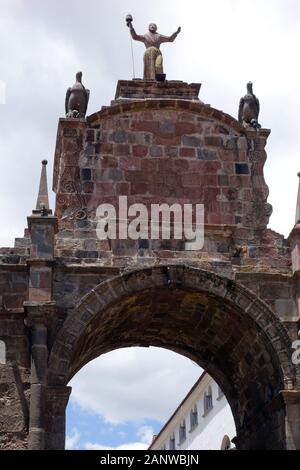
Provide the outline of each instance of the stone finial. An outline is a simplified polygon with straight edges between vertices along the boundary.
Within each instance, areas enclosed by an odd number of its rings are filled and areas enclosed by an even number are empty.
[[[48,216],[47,215],[52,213],[52,212],[49,208],[48,188],[47,179],[47,174],[46,167],[48,163],[47,160],[43,160],[42,163],[42,167],[40,180],[39,191],[37,199],[36,208],[35,213],[39,213],[44,216]]]
[[[296,208],[295,225],[300,223],[300,172],[298,172],[297,175],[299,178],[298,188],[297,203]]]

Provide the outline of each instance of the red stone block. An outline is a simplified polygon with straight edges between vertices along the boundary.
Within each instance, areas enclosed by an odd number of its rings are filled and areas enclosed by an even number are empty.
[[[103,155],[104,154],[112,154],[113,152],[113,145],[112,143],[102,142],[98,144],[96,144],[95,148],[95,152]]]
[[[113,183],[105,182],[98,182],[100,183],[96,183],[96,188],[95,195],[96,197],[101,196],[114,196],[115,194],[114,185]]]
[[[178,190],[182,184],[181,177],[180,175],[170,172],[166,172],[164,175],[166,184],[175,189]]]
[[[160,197],[167,197],[172,196],[175,191],[175,187],[173,191],[173,189],[168,187],[164,184],[163,183],[159,183],[153,182],[155,183],[149,184],[149,190],[150,194]]]
[[[93,142],[95,139],[95,130],[93,129],[87,129],[86,134],[86,141],[91,142]]]
[[[45,270],[40,272],[40,283],[39,287],[43,288],[47,288],[51,289],[52,279],[52,270],[50,269],[45,269]]]
[[[110,155],[105,155],[100,158],[100,162],[101,168],[105,169],[106,168],[115,168],[118,166],[118,162],[116,158]]]
[[[251,179],[249,175],[231,175],[229,179],[229,185],[230,187],[239,188],[251,188],[252,186]]]
[[[219,150],[219,157],[222,162],[235,162],[239,160],[238,153],[237,151],[231,150]]]
[[[184,187],[182,192],[183,196],[187,199],[187,203],[203,203],[204,201],[204,188],[202,187],[195,186],[193,187]]]
[[[141,168],[141,162],[140,158],[130,157],[120,157],[119,160],[119,167],[121,170],[132,171],[139,171]],[[149,161],[147,160],[143,160],[142,163],[144,163],[144,161]]]
[[[195,148],[183,147],[181,148],[180,149],[180,157],[187,158],[195,158]]]
[[[79,156],[78,152],[74,153],[73,152],[69,152],[65,154],[63,160],[66,165],[74,166],[78,164]]]
[[[217,174],[218,170],[221,168],[221,164],[220,162],[212,161],[205,161],[207,162],[203,162],[203,171],[204,175],[205,173],[209,174],[209,173],[213,174]]]
[[[125,171],[125,181],[132,182],[146,182],[147,180],[147,174],[141,171]]]
[[[233,215],[227,214],[212,213],[208,213],[208,223],[211,224],[218,224],[216,225],[223,224],[233,224],[234,222],[233,218],[234,219]]]
[[[180,145],[181,141],[181,137],[173,134],[160,134],[159,132],[154,135],[153,136],[153,143],[157,145],[161,145],[174,146]]]
[[[202,176],[198,173],[187,173],[181,176],[183,177],[181,179],[183,187],[184,186],[197,186],[202,184],[203,182]]]
[[[137,120],[133,120],[131,124],[131,129],[135,131],[140,131],[149,132],[154,134],[158,132],[159,124],[158,122],[148,121]]]
[[[158,171],[161,172],[167,172],[172,171],[172,163],[171,159],[167,158],[163,158],[165,159],[158,159],[156,160],[157,162]]]
[[[184,135],[185,134],[193,134],[197,132],[196,125],[190,122],[177,122],[176,125],[176,134],[180,136]]]
[[[130,146],[127,144],[116,144],[118,145],[114,145],[114,155],[119,156],[129,156],[130,154]]]
[[[64,139],[62,143],[62,151],[65,152],[78,152],[78,151],[80,147],[78,144],[77,139],[73,140],[67,139],[69,140]]]
[[[205,139],[205,145],[210,146],[219,147],[223,147],[223,141],[222,137],[214,136],[206,136]]]
[[[147,156],[148,152],[148,147],[143,145],[133,145],[132,148],[133,155],[136,157],[140,157],[142,158]]]
[[[142,172],[155,171],[157,171],[158,166],[157,165],[160,160],[156,159],[150,159],[146,158],[148,159],[139,160],[141,167]]]
[[[217,201],[218,196],[220,196],[221,190],[220,188],[214,187],[216,188],[211,187],[207,187],[205,188],[204,189],[205,203],[209,204],[209,203]]]
[[[181,159],[177,159],[179,160],[174,160],[172,161],[172,165],[175,171],[183,172],[188,171],[189,171],[190,166],[189,168],[190,161],[185,160]]]
[[[132,182],[131,185],[131,192],[130,190],[131,195],[142,194],[146,194],[144,193],[150,192],[150,185],[147,183],[140,182],[136,181],[138,182]]]
[[[215,174],[208,174],[203,177],[203,184],[206,186],[214,186],[214,187],[218,186],[218,176]]]
[[[221,171],[218,173],[228,175],[234,175],[235,170],[234,169],[234,164],[232,163],[226,162],[222,162],[221,165]]]
[[[115,191],[116,195],[124,195],[128,196],[130,193],[130,186],[131,184],[127,182],[119,182],[115,183]]]

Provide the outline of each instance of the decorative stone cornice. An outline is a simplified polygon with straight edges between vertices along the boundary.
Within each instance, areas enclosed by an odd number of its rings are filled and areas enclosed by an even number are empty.
[[[31,328],[35,326],[40,325],[47,327],[51,326],[55,317],[56,311],[56,302],[52,301],[44,302],[40,302],[26,301],[23,303],[26,316],[24,322],[27,327]]]

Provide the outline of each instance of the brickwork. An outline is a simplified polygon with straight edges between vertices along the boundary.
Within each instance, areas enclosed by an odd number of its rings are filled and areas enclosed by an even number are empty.
[[[292,342],[299,337],[299,224],[295,226],[288,240],[267,227],[271,210],[263,171],[268,130],[245,130],[234,118],[201,102],[197,96],[201,85],[178,82],[155,83],[135,80],[119,82],[115,98],[110,105],[84,119],[59,119],[55,154],[53,188],[56,194],[55,216],[48,210],[36,209],[30,217],[23,238],[16,239],[15,248],[0,248],[0,338],[6,345],[6,364],[0,364],[0,448],[60,449],[64,447],[65,409],[71,389],[67,385],[71,377],[90,360],[113,349],[128,346],[163,346],[191,358],[208,371],[223,389],[231,406],[237,429],[236,446],[241,449],[300,449],[300,366],[292,363]],[[117,205],[119,196],[128,196],[128,204],[143,203],[149,208],[152,203],[203,203],[205,211],[205,242],[202,250],[188,251],[184,240],[99,240],[96,235],[96,211],[98,205],[106,202]]]

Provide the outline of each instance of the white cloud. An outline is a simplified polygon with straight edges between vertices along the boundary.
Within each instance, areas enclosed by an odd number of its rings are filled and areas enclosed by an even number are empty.
[[[136,442],[125,444],[119,446],[113,447],[111,447],[96,443],[87,442],[84,446],[85,450],[114,450],[118,451],[137,450],[145,450],[149,447],[145,444],[140,442]]]
[[[66,441],[65,445],[67,450],[72,450],[76,449],[79,443],[81,435],[77,429],[75,428],[74,430],[73,428],[70,434],[66,436]]]
[[[140,438],[140,442],[134,442],[128,443],[113,447],[111,446],[107,446],[97,443],[86,442],[84,445],[85,450],[115,450],[119,451],[130,450],[147,450],[152,441],[154,432],[152,427],[146,426],[142,426],[138,431],[136,436]]]
[[[152,442],[153,437],[154,433],[153,428],[148,426],[142,426],[137,433],[138,437],[140,437],[141,441],[148,445]]]
[[[201,374],[201,368],[188,359],[182,356],[167,350],[156,348],[129,348],[114,351],[103,356],[90,363],[77,373],[70,383],[72,387],[71,401],[85,411],[100,415],[108,422],[114,424],[147,419],[165,421]]]

